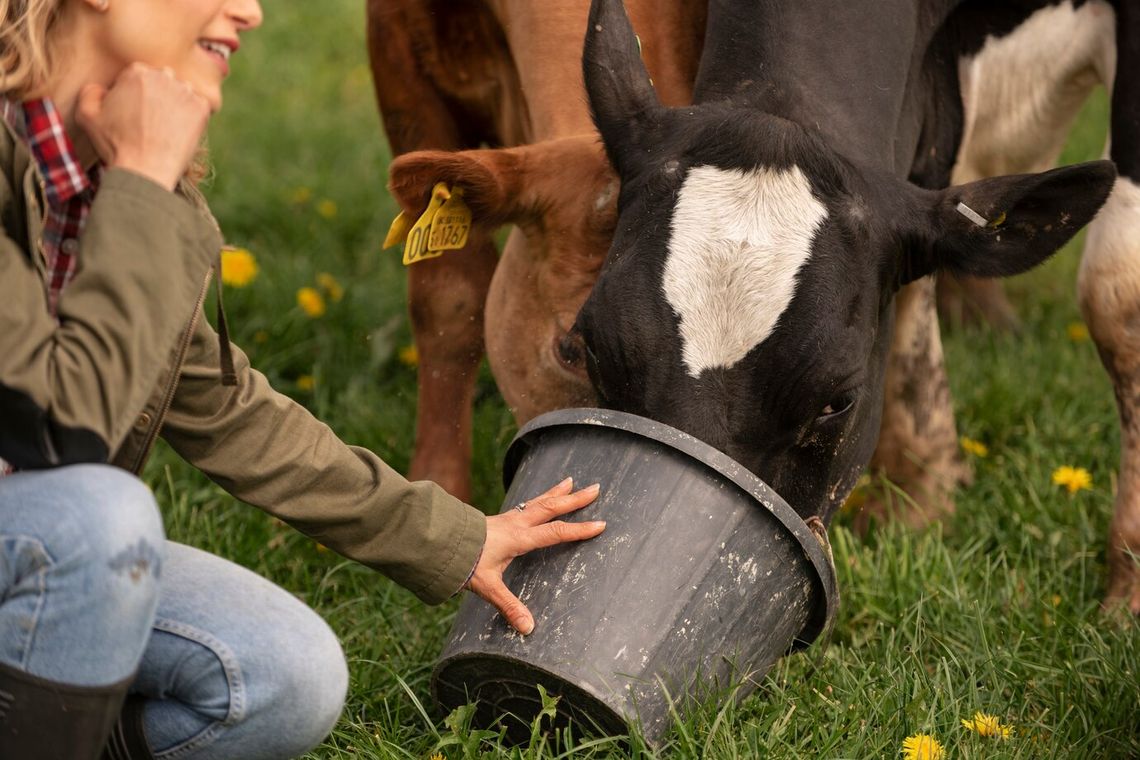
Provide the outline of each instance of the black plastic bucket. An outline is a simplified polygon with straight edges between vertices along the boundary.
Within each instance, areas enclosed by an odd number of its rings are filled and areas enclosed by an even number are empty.
[[[739,697],[750,692],[780,655],[811,643],[833,621],[838,603],[833,562],[822,524],[810,526],[757,477],[717,450],[673,428],[634,415],[599,409],[565,409],[540,416],[521,429],[506,454],[504,509],[538,495],[567,475],[580,487],[597,481],[603,486],[598,500],[570,519],[606,519],[607,531],[592,540],[534,552],[511,563],[505,581],[533,612],[537,626],[529,637],[516,634],[489,604],[471,596],[463,602],[432,678],[433,695],[446,710],[477,700],[476,724],[486,726],[503,717],[510,737],[524,741],[542,707],[536,684],[559,697],[558,717],[609,735],[627,733],[627,722],[639,722],[645,740],[656,745],[671,726],[671,705],[683,716],[693,703],[735,686]]]

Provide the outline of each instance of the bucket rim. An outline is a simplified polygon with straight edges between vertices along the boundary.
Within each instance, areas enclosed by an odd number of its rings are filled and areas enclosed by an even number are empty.
[[[445,685],[444,676],[448,670],[457,666],[461,667],[469,663],[494,661],[515,665],[542,674],[551,679],[571,686],[595,702],[606,714],[603,719],[611,727],[616,729],[618,725],[629,726],[631,720],[607,700],[607,695],[599,691],[593,684],[582,682],[578,674],[573,671],[548,664],[540,664],[514,656],[491,652],[480,651],[476,653],[468,652],[461,652],[439,659],[433,667],[430,679],[430,690],[437,704],[448,706],[442,698]]]
[[[734,484],[770,512],[796,540],[815,571],[817,584],[823,595],[791,647],[792,651],[806,648],[832,625],[838,611],[838,590],[836,572],[829,547],[825,550],[826,533],[821,539],[783,498],[756,475],[727,455],[696,437],[660,422],[626,412],[597,408],[566,408],[545,413],[527,422],[515,435],[504,456],[503,473],[504,488],[508,490],[532,440],[540,431],[560,427],[588,426],[613,429],[639,436],[671,448],[699,462]]]

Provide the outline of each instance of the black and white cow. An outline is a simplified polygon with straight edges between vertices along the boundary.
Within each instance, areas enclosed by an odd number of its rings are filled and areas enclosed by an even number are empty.
[[[575,325],[586,345],[590,377],[604,404],[657,419],[690,432],[734,457],[772,485],[803,515],[832,516],[874,454],[880,426],[897,451],[924,446],[952,472],[957,449],[933,310],[932,272],[990,278],[1020,273],[1046,259],[1108,204],[1083,265],[1081,289],[1090,326],[1117,386],[1125,429],[1125,466],[1113,537],[1112,597],[1140,612],[1140,586],[1126,550],[1140,548],[1140,516],[1136,504],[1140,461],[1128,465],[1139,436],[1140,416],[1132,413],[1140,388],[1140,335],[1132,326],[1140,313],[1140,242],[1110,232],[1140,229],[1140,192],[1137,187],[1140,13],[1133,2],[1082,4],[1108,17],[1116,42],[1112,159],[1039,173],[984,178],[948,187],[968,124],[977,138],[981,100],[961,88],[978,84],[969,62],[983,61],[991,40],[1015,35],[1050,4],[1044,1],[880,0],[873,9],[843,0],[710,0],[705,45],[691,107],[665,108],[657,100],[620,0],[593,0],[583,66],[591,105],[611,161],[621,177],[617,230],[603,270]]]

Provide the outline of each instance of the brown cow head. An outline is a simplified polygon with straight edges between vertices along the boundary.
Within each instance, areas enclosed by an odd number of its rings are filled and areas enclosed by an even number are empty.
[[[616,215],[617,181],[595,133],[511,148],[458,151],[422,151],[401,155],[390,164],[389,188],[405,212],[415,219],[425,208],[432,188],[438,181],[462,187],[475,224],[489,231],[507,224],[516,225],[503,251],[487,299],[485,335],[488,358],[499,388],[520,423],[548,409],[594,404],[594,395],[585,373],[584,356],[577,341],[567,336],[581,305],[589,293],[608,248]],[[444,256],[463,256],[462,250]]]

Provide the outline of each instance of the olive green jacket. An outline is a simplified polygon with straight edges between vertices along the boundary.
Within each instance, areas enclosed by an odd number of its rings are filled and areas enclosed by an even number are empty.
[[[44,217],[41,179],[25,145],[0,118],[0,214],[4,233],[0,240],[0,457],[20,469],[35,469],[85,462],[111,463],[138,474],[159,434],[182,456],[234,496],[284,520],[335,551],[385,573],[427,602],[438,602],[457,592],[472,570],[485,540],[485,516],[429,482],[410,483],[369,451],[346,445],[304,408],[273,390],[240,350],[230,344],[237,384],[222,384],[220,340],[201,312],[222,239],[209,213],[185,194],[172,193],[143,177],[124,170],[106,170],[81,237],[75,275],[58,300],[58,320],[48,312],[46,260],[40,240]]]

